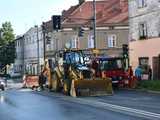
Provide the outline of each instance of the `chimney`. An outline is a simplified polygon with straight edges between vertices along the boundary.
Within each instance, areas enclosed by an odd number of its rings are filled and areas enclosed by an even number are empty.
[[[86,1],[84,0],[79,0],[79,5],[80,5]]]

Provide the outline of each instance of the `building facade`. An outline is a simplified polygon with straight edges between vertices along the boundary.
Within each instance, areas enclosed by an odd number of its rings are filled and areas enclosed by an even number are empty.
[[[160,1],[158,0],[129,0],[129,14],[130,22],[129,20],[130,26],[129,37],[130,41],[129,45],[130,49],[130,64],[135,68],[139,65],[141,65],[145,72],[146,70],[147,72],[147,66],[149,66],[152,68],[153,72],[153,78],[156,79],[160,78],[160,77],[158,74],[160,71],[160,63],[159,65],[160,59],[159,60],[160,50],[160,46],[159,48],[160,40]]]
[[[81,4],[74,6],[73,6],[67,10],[63,11],[62,13],[61,30],[57,31],[51,30],[51,26],[53,26],[52,20],[47,22],[47,26],[51,31],[50,33],[52,37],[52,42],[50,43],[51,51],[53,52],[48,52],[48,56],[55,52],[53,51],[64,49],[66,43],[70,43],[72,48],[74,49],[78,49],[86,51],[86,54],[92,54],[93,47],[94,48],[99,49],[101,53],[106,55],[113,56],[121,56],[122,54],[122,45],[124,44],[128,44],[129,25],[128,20],[128,0],[115,0],[109,1],[104,0],[100,1],[96,1],[96,47],[94,46],[93,33],[93,18],[93,2],[91,1],[82,2]],[[82,36],[79,36],[79,30],[81,27],[84,31]],[[48,50],[45,51],[49,51],[49,48]]]
[[[43,64],[44,64],[43,57],[43,36],[41,27],[38,27],[37,26],[30,28],[24,35],[24,69],[25,73],[31,74],[35,75],[39,73]]]
[[[24,68],[23,67],[24,61],[23,57],[24,59],[24,51],[23,47],[24,49],[24,44],[23,43],[24,37],[22,36],[17,36],[17,38],[15,40],[16,56],[14,64],[11,64],[10,68],[9,73],[11,76],[22,76]]]

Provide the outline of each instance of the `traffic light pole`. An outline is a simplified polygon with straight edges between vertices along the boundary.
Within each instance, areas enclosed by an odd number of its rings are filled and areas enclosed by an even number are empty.
[[[94,38],[93,36],[94,42],[94,49],[96,49],[96,2],[97,1],[93,0],[93,32]]]

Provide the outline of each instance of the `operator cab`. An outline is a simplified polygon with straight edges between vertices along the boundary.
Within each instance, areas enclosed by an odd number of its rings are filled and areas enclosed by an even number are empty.
[[[70,66],[78,73],[83,75],[83,78],[90,79],[91,77],[91,71],[87,66],[85,63],[84,59],[84,55],[83,55],[82,51],[74,50],[76,51],[72,50],[74,51],[68,51],[64,52],[63,56],[64,62],[64,67],[66,70],[66,71],[68,70]]]
[[[70,52],[65,52],[64,57],[65,63],[70,64],[84,64],[84,62],[82,54],[80,52],[72,51]]]

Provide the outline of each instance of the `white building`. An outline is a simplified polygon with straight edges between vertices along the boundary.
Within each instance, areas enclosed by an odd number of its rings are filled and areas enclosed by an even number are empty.
[[[24,43],[23,45],[23,40],[24,40],[23,36],[17,36],[16,40],[15,41],[16,55],[15,61],[14,64],[11,65],[9,70],[9,74],[12,76],[21,76],[22,75],[24,71],[23,70],[23,65],[24,61],[23,57],[24,59],[23,49]]]
[[[38,27],[37,26],[30,28],[24,35],[24,66],[25,72],[30,73],[28,74],[32,74],[34,75],[38,73],[38,71],[40,71],[41,67],[43,64],[43,36],[41,27]],[[38,69],[39,67],[39,70]]]

